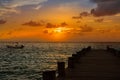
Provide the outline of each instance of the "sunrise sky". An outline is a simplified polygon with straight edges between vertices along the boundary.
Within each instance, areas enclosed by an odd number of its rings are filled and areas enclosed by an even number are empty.
[[[120,42],[120,0],[0,0],[0,41],[32,41],[51,42],[100,42]]]

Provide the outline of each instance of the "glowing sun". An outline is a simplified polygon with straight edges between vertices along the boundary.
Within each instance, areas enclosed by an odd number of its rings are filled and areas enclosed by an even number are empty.
[[[64,30],[61,28],[57,28],[54,30],[55,31],[53,32],[60,33]]]

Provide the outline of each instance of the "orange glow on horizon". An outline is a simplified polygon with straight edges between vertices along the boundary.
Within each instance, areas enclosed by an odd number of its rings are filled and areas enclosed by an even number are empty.
[[[63,32],[63,28],[59,27],[60,28],[55,28],[54,31],[55,33],[59,33]]]

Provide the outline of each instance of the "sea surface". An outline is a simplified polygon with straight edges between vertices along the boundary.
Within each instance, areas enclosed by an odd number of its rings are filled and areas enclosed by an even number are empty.
[[[51,70],[56,70],[57,65],[57,61],[62,61],[66,62],[66,66],[67,68],[67,63],[68,57],[69,57],[73,54],[74,54],[78,51],[79,51],[83,48],[87,47],[88,46],[92,46],[92,48],[97,49],[106,49],[107,44],[108,45],[119,50],[120,50],[120,43],[46,43],[28,42],[22,42],[18,44],[23,44],[25,47],[22,49],[10,49],[5,46],[8,45],[14,45],[14,43],[10,42],[1,42],[0,45],[0,80],[38,80],[36,79],[42,80],[42,71]]]

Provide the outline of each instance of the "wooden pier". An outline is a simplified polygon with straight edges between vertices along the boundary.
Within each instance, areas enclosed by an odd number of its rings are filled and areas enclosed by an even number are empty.
[[[120,52],[117,53],[111,49],[107,51],[108,50],[89,50],[89,49],[84,51],[78,52],[77,51],[77,56],[73,55],[73,57],[68,59],[71,59],[74,61],[72,62],[70,61],[72,60],[68,60],[68,68],[65,69],[65,72],[63,71],[64,69],[62,71],[64,74],[64,76],[60,76],[56,77],[56,79],[54,80],[120,80],[120,58],[117,54]],[[74,65],[70,64],[70,63],[74,63],[72,64]],[[50,80],[52,79],[47,79]]]

